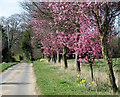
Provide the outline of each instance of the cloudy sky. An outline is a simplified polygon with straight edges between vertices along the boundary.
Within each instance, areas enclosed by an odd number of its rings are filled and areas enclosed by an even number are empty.
[[[0,18],[2,16],[6,17],[6,18],[15,13],[20,13],[22,9],[21,8],[19,4],[19,1],[24,1],[22,0],[0,0]]]

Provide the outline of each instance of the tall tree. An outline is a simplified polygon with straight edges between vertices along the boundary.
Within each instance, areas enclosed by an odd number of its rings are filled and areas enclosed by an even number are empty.
[[[115,36],[120,32],[118,32],[114,30],[115,28],[115,22],[116,16],[120,15],[120,2],[89,2],[86,4],[81,3],[83,4],[81,4],[82,10],[84,16],[84,20],[90,21],[91,25],[95,26],[95,27],[98,31],[100,34],[100,38],[101,42],[102,52],[106,66],[108,75],[109,75],[109,79],[114,93],[115,92],[119,91],[115,82],[115,78],[113,70],[113,65],[112,60],[109,55],[108,49],[109,45],[108,41],[111,36],[110,37],[111,32],[113,36]]]
[[[32,49],[31,44],[30,40],[31,42],[30,32],[27,30],[26,30],[23,35],[22,38],[21,44],[21,48],[23,52],[25,60],[31,60],[32,58],[31,53]]]

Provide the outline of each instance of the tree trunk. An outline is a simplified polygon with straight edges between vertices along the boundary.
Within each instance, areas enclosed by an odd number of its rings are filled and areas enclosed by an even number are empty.
[[[81,72],[80,65],[80,61],[78,61],[79,57],[80,56],[76,54],[75,57],[75,61],[78,73],[79,72],[80,73]]]
[[[61,63],[62,55],[63,54],[59,54],[59,63]]]
[[[113,65],[112,60],[109,56],[108,53],[107,46],[108,48],[107,43],[107,36],[102,36],[101,41],[102,53],[106,67],[107,71],[107,73],[109,76],[109,81],[110,81],[113,92],[117,92],[118,90],[115,80],[115,78],[112,65]]]
[[[75,56],[75,61],[77,70],[80,74],[81,71],[80,66],[80,61],[78,61],[79,57],[79,55],[77,53]],[[76,32],[81,32],[76,28],[78,27],[80,26],[76,26],[76,27],[75,26]],[[78,34],[76,43],[78,43],[79,39],[80,34],[79,36]],[[78,46],[75,47],[78,48]]]
[[[52,57],[48,56],[48,62],[50,62],[51,58]]]
[[[42,57],[44,60],[44,54],[42,52]]]
[[[56,62],[56,60],[54,51],[52,51],[52,60],[55,64]]]
[[[107,71],[107,73],[109,76],[109,81],[110,81],[113,92],[118,92],[119,91],[115,82],[115,78],[112,65],[113,65],[112,60],[109,56],[108,53],[108,49],[107,51],[108,46],[107,46],[109,31],[110,33],[109,28],[110,20],[108,20],[109,16],[109,10],[110,10],[108,6],[107,4],[105,8],[104,11],[105,9],[104,20],[104,24],[102,24],[102,28],[100,27],[99,23],[100,24],[99,22],[101,21],[99,20],[98,19],[97,15],[95,15],[95,17],[97,21],[98,28],[100,33],[101,43],[102,53],[106,67]],[[94,12],[93,10],[92,12]]]
[[[66,47],[67,46],[63,45],[63,59],[65,67],[66,70],[68,67],[67,62],[67,57],[66,56],[67,52]]]
[[[92,81],[94,80],[93,71],[92,63],[89,63],[91,71],[91,75]]]
[[[57,51],[57,63],[60,63],[60,59],[61,61],[59,51]],[[58,49],[57,48],[57,50],[58,50]]]
[[[57,51],[57,63],[59,63],[59,53]]]

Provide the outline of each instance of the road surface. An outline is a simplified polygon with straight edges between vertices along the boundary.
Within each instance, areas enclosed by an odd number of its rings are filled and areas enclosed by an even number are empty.
[[[12,67],[0,74],[0,93],[3,93],[0,95],[36,95],[35,82],[35,77],[33,71],[32,64],[30,63],[20,63]]]

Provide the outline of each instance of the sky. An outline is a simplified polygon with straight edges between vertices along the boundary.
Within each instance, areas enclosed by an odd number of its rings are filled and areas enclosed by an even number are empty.
[[[19,13],[23,10],[22,9],[19,4],[20,1],[24,1],[22,0],[0,0],[0,17],[3,16],[7,18],[13,14],[18,13]]]

